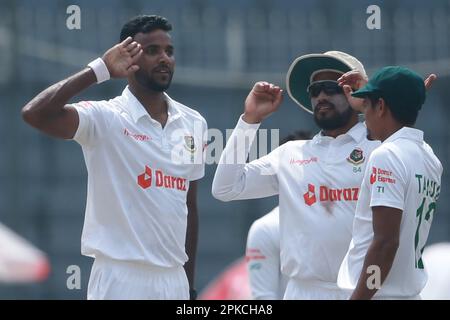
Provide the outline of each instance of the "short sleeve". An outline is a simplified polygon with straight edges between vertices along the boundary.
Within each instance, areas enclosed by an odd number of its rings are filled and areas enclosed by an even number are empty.
[[[252,295],[254,299],[261,300],[275,300],[280,299],[279,295],[280,285],[280,255],[279,244],[276,244],[267,226],[260,219],[253,223],[248,233],[246,252],[247,267]]]
[[[391,150],[382,148],[379,148],[374,151],[371,156],[366,171],[365,181],[369,183],[370,189],[370,206],[385,206],[404,210],[405,199],[404,198],[407,186],[407,170],[400,158]]]
[[[202,129],[201,130],[201,134],[196,133],[194,128],[194,143],[198,144],[195,150],[195,159],[189,181],[193,181],[201,179],[205,175],[205,171],[206,151],[208,139],[208,133],[207,124],[206,120],[202,118],[201,125]]]
[[[109,108],[106,101],[82,101],[74,104],[70,104],[70,106],[74,107],[78,114],[79,118],[79,124],[76,132],[73,138],[78,143],[83,146],[92,146],[99,140],[104,133],[108,131],[112,113]]]

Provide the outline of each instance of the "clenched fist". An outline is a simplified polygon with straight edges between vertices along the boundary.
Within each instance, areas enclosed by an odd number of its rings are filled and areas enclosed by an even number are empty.
[[[279,87],[267,82],[257,82],[254,86],[249,94],[246,99],[245,104],[245,109],[244,113],[243,120],[248,123],[259,123],[269,115],[277,110],[281,104],[282,100],[282,94],[283,90]]]

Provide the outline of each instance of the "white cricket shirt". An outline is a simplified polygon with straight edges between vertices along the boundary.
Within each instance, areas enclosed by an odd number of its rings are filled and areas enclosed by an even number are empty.
[[[287,142],[267,155],[249,163],[229,164],[228,160],[248,153],[258,128],[260,124],[246,124],[241,117],[223,152],[213,181],[212,192],[215,197],[223,201],[264,197],[279,194],[281,266],[284,275],[302,280],[325,282],[335,288],[340,265],[350,242],[352,224],[360,187],[367,159],[372,150],[380,145],[379,141],[370,141],[366,138],[367,132],[364,124],[358,123],[345,134],[334,138],[317,134],[312,140]],[[248,137],[250,143],[238,143],[244,134]]]
[[[390,272],[375,297],[384,297],[405,298],[418,296],[426,283],[427,277],[421,257],[436,208],[436,201],[439,196],[441,182],[442,166],[429,145],[423,141],[423,132],[417,129],[405,127],[396,132],[383,142],[380,147],[373,152],[369,160],[361,188],[360,198],[357,205],[353,227],[353,238],[339,272],[338,285],[343,288],[354,289],[360,276],[367,251],[373,239],[372,212],[371,206],[385,206],[399,209],[403,211],[400,229],[400,243]]]
[[[287,278],[281,273],[280,262],[280,242],[279,219],[279,208],[277,207],[270,212],[255,221],[252,225],[248,234],[246,252],[247,270],[249,275],[250,285],[252,293],[252,297],[257,300],[282,300],[283,298],[287,283]]]
[[[79,126],[74,138],[82,147],[88,174],[87,204],[82,239],[82,254],[92,256],[99,254],[115,259],[140,262],[163,267],[172,267],[182,265],[188,260],[185,251],[185,239],[187,223],[187,213],[186,198],[190,181],[200,179],[204,174],[203,146],[206,140],[207,125],[203,117],[197,112],[173,100],[167,94],[168,112],[168,120],[163,129],[160,123],[152,118],[127,86],[121,95],[109,101],[90,101],[73,104],[79,114]]]

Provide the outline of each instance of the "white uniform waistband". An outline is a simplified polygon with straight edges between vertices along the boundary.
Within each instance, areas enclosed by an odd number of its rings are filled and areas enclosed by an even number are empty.
[[[343,300],[348,299],[350,295],[350,291],[344,290],[338,287],[336,283],[317,280],[302,280],[294,278],[290,278],[286,289],[284,299],[287,300]]]
[[[100,299],[102,300],[117,299],[121,300],[126,299],[167,299],[184,300],[189,299],[189,284],[183,266],[171,267],[161,267],[133,261],[121,261],[112,259],[102,256],[97,256],[93,264],[89,281],[88,290],[88,299]]]
[[[139,273],[154,273],[158,274],[165,273],[172,273],[183,268],[182,266],[170,267],[166,267],[158,266],[144,262],[138,261],[127,261],[114,259],[101,255],[96,255],[95,259],[95,263],[99,266],[104,265],[114,266],[115,270],[132,270]]]

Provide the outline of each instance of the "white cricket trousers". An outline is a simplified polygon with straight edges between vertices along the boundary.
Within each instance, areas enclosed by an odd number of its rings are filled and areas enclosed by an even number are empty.
[[[305,280],[290,278],[288,282],[283,300],[345,300],[349,299],[351,292],[349,291],[343,290],[338,287],[337,284],[329,282]]]
[[[165,268],[134,262],[120,261],[104,257],[96,257],[93,264],[88,286],[87,299],[90,300],[189,300],[189,286],[187,277],[183,267]]]
[[[291,278],[290,277],[283,300],[348,300],[350,297],[353,290],[347,290],[339,288],[335,283],[316,281],[307,281]],[[416,295],[418,296],[404,297],[375,296],[371,299],[375,300],[421,300],[421,295]]]

